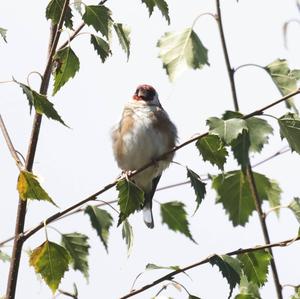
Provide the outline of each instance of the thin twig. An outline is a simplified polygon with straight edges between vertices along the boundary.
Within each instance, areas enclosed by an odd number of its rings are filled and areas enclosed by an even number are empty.
[[[15,295],[18,277],[19,267],[24,239],[20,237],[23,234],[25,221],[26,213],[27,202],[19,198],[19,201],[16,219],[14,243],[13,245],[12,256],[9,272],[7,284],[6,295],[5,299],[14,299]],[[60,31],[62,27],[65,17],[66,12],[69,5],[69,0],[65,0],[59,20],[58,25],[52,26],[51,29],[48,59],[46,66],[40,88],[40,93],[46,95],[48,89],[51,73],[51,68],[52,64],[53,56],[56,50],[60,35]],[[26,159],[25,168],[27,171],[31,171],[33,166],[37,145],[42,118],[42,114],[36,113],[34,118],[30,140]]]
[[[220,0],[216,0],[217,15],[216,17],[219,29],[221,40],[222,47],[226,65],[228,72],[231,89],[232,95],[233,97],[234,107],[236,111],[239,111],[239,107],[237,97],[235,84],[234,77],[234,70],[231,66],[230,62],[227,48],[226,43],[225,36],[223,28],[221,9],[220,4]]]
[[[251,166],[254,168],[257,166],[262,164],[280,155],[281,154],[286,153],[286,152],[291,149],[283,149],[278,151],[274,154],[267,158]],[[182,186],[183,185],[190,184],[190,179],[186,181],[182,182],[165,186],[161,187],[156,190],[156,192],[162,191],[176,187]],[[53,221],[54,222],[58,221],[70,216],[84,211],[85,209],[84,207],[80,207],[76,209],[75,209],[68,213],[58,218]],[[109,201],[104,201],[100,203],[95,205],[95,207],[99,207],[103,206],[110,205],[117,203],[117,200],[113,200]],[[0,247],[4,246],[7,243],[14,239],[14,235],[0,242]],[[207,177],[202,179],[202,181],[206,181],[210,179]],[[25,234],[31,230],[33,229],[30,229],[24,232]],[[268,213],[267,211],[266,216]]]
[[[4,122],[0,113],[0,127],[5,140],[11,154],[11,155],[15,161],[17,166],[21,172],[22,168],[23,170],[23,164],[19,158],[11,140],[9,134],[7,130]]]
[[[139,289],[134,290],[127,294],[119,298],[120,299],[125,299],[134,296],[147,290],[159,284],[164,281],[171,280],[173,280],[173,277],[181,273],[183,273],[191,269],[201,266],[201,265],[209,263],[212,256],[216,255],[214,253],[206,258],[195,263],[171,272],[157,279],[151,283],[146,285],[145,285]],[[300,236],[297,236],[297,237],[278,242],[274,243],[255,246],[243,249],[239,249],[229,252],[225,253],[225,255],[232,256],[247,253],[254,252],[260,250],[268,249],[276,247],[284,247],[288,246],[297,241],[300,239]]]

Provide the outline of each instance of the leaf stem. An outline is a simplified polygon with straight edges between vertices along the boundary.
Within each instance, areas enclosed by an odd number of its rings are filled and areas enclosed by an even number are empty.
[[[6,299],[14,299],[15,297],[20,262],[24,240],[23,235],[26,213],[27,202],[23,200],[19,199],[19,202],[17,211],[13,249],[8,278],[6,292]],[[60,35],[60,30],[62,27],[67,9],[69,4],[69,0],[65,0],[60,17],[59,21],[57,26],[51,26],[51,30],[48,54],[48,59],[41,84],[40,89],[40,94],[47,94],[51,73],[52,58],[56,50]],[[28,172],[32,170],[39,134],[42,118],[41,114],[36,113],[34,118],[30,140],[26,159],[25,168]]]
[[[264,67],[260,65],[252,63],[247,63],[249,64],[244,64],[239,66],[234,69],[234,74],[239,70],[243,68],[250,67],[254,67],[262,69],[265,71],[266,71]]]

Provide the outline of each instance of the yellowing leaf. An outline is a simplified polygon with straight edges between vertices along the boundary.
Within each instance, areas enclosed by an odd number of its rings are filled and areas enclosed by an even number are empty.
[[[209,65],[207,55],[207,49],[203,45],[196,33],[191,28],[187,28],[183,30],[178,32],[169,32],[165,33],[165,35],[161,37],[157,44],[159,48],[159,57],[163,60],[163,65],[171,81],[173,81],[186,70],[189,68],[197,69],[198,68],[202,68],[205,64]]]
[[[68,253],[65,248],[55,243],[47,241],[32,251],[29,262],[31,266],[33,266],[36,272],[37,273],[41,274],[43,279],[52,291],[54,294],[57,289],[64,274],[68,269],[70,261],[70,257]]]
[[[17,189],[19,193],[20,198],[23,200],[31,199],[48,201],[55,205],[56,205],[48,194],[41,186],[37,178],[33,173],[24,170],[22,171],[21,171],[18,178]]]

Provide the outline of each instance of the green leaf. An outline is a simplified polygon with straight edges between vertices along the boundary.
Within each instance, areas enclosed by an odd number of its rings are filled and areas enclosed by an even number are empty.
[[[15,82],[21,87],[23,92],[26,96],[29,103],[30,111],[30,113],[32,109],[32,105],[34,107],[37,113],[43,114],[47,117],[54,120],[58,121],[64,125],[67,126],[61,118],[60,116],[54,108],[54,105],[49,101],[48,100],[46,96],[40,94],[33,90],[28,86],[19,82]]]
[[[290,70],[288,66],[287,61],[284,59],[277,59],[265,67],[265,69],[271,77],[273,81],[282,95],[284,96],[296,90],[297,88],[297,80],[299,80],[299,70]],[[294,109],[296,113],[298,113],[297,109],[294,104],[292,99],[290,98],[286,103],[286,104],[289,109],[292,108]]]
[[[209,260],[209,261],[212,266],[217,265],[223,276],[227,281],[230,287],[230,292],[228,298],[230,298],[232,294],[232,292],[235,286],[240,283],[240,279],[241,273],[240,264],[238,260],[227,255],[213,255]]]
[[[100,37],[93,35],[91,35],[91,39],[90,41],[97,53],[100,57],[103,63],[104,63],[107,58],[111,55],[111,52],[109,44],[103,39]]]
[[[98,208],[94,206],[87,206],[85,210],[85,213],[89,215],[92,226],[96,231],[106,250],[108,253],[108,248],[107,244],[109,235],[109,230],[112,225],[113,219],[111,215],[105,210]]]
[[[155,6],[160,10],[162,14],[166,19],[169,25],[170,23],[169,11],[167,2],[164,0],[142,0],[143,3],[145,3],[149,11],[149,16],[151,16],[153,12],[153,10]]]
[[[188,299],[201,299],[201,298],[194,295],[189,294],[189,295]]]
[[[36,272],[37,273],[41,274],[42,278],[54,293],[57,289],[64,274],[68,269],[70,261],[70,257],[68,253],[65,248],[55,243],[47,241],[32,251],[29,262],[31,266],[33,266]]]
[[[177,231],[183,234],[189,238],[194,242],[196,243],[191,234],[189,228],[189,224],[187,218],[187,214],[185,210],[185,205],[181,202],[175,201],[171,201],[173,202],[169,202],[162,204],[161,205],[161,211],[162,223],[166,223],[169,228],[170,229],[176,232]]]
[[[300,153],[300,117],[297,115],[292,113],[288,113],[278,119],[278,124],[279,122],[281,136],[287,139],[288,142],[290,147],[291,147],[292,151],[296,151],[299,155]]]
[[[270,134],[273,134],[273,128],[269,125],[267,121],[263,119],[255,117],[252,117],[248,119],[247,118],[246,122],[248,129],[250,141],[250,151],[260,153],[264,145],[268,143]]]
[[[267,280],[268,271],[268,267],[270,263],[271,258],[272,258],[269,252],[265,250],[261,250],[257,251],[240,254],[236,257],[241,261],[243,271],[246,276],[248,280],[257,285],[260,287],[264,285]]]
[[[71,48],[72,47],[66,47],[56,53],[53,58],[56,64],[56,66],[54,72],[54,87],[53,94],[54,96],[57,92],[69,79],[74,77],[80,66],[80,63],[78,58]]]
[[[0,34],[4,41],[7,43],[7,38],[6,40],[7,34],[7,29],[6,29],[0,27]]]
[[[209,134],[218,136],[226,143],[224,144],[230,145],[233,140],[237,139],[239,135],[243,133],[244,130],[248,132],[248,128],[245,120],[238,118],[234,118],[226,120],[220,119],[216,117],[212,117],[207,120],[207,125],[209,126],[209,130],[210,130]]]
[[[222,203],[222,204],[234,226],[240,225],[243,226],[247,223],[250,216],[255,209],[254,200],[253,200],[249,183],[245,175],[242,171],[232,171],[227,173],[219,175],[213,178],[212,187],[217,191],[217,203]],[[270,179],[263,175],[258,173],[254,173],[254,177],[258,193],[260,200],[268,200],[271,206],[276,205],[279,201],[281,190],[276,181]]]
[[[241,276],[240,287],[240,293],[234,297],[236,298],[234,299],[261,299],[258,286],[252,282],[247,280],[247,277],[244,275]]]
[[[224,165],[226,161],[226,157],[228,156],[228,153],[226,149],[223,144],[222,140],[216,135],[209,135],[199,139],[196,143],[196,145],[204,161],[208,161],[213,165],[217,165],[219,169],[223,170]]]
[[[58,24],[63,8],[65,0],[51,0],[48,5],[46,9],[46,17],[48,20],[51,19],[53,25],[54,25]],[[66,12],[64,23],[64,24],[67,28],[71,29],[73,28],[73,24],[72,17],[73,17],[72,12],[70,7],[68,5]]]
[[[300,288],[299,287],[295,287],[295,292],[291,298],[292,299],[300,299]]]
[[[172,270],[178,270],[181,268],[178,266],[161,266],[154,264],[150,263],[146,265],[146,270],[157,270],[161,269]]]
[[[160,50],[159,53],[159,57],[162,59],[163,65],[171,81],[173,81],[188,68],[194,68],[192,69],[202,68],[205,64],[209,65],[207,55],[207,49],[205,48],[195,32],[191,28],[187,28],[183,30],[178,32],[168,32],[163,35],[160,39],[157,44]]]
[[[250,164],[249,155],[250,141],[249,134],[247,130],[243,130],[241,134],[235,139],[232,141],[231,146],[233,154],[239,165],[241,165],[242,169],[244,170]]]
[[[103,5],[88,5],[90,6],[85,6],[85,12],[82,17],[83,21],[88,25],[93,27],[97,32],[101,32],[104,37],[109,38],[109,34],[111,26],[112,21],[111,16],[111,12],[108,8]]]
[[[23,200],[31,199],[42,200],[47,201],[55,205],[56,205],[48,194],[41,186],[38,180],[37,175],[36,177],[33,173],[23,170],[21,170],[19,175],[17,185],[17,189],[19,193],[20,198]]]
[[[132,182],[128,180],[124,179],[123,179],[119,181],[118,182],[116,187],[119,193],[118,196],[118,204],[120,208],[120,212],[118,224],[119,225],[131,214],[138,210],[140,210],[143,205],[144,201],[144,192],[137,186]]]
[[[198,174],[193,171],[187,167],[187,177],[190,178],[191,184],[194,190],[196,197],[196,201],[197,203],[196,212],[199,207],[201,203],[205,196],[206,192],[206,187],[205,189],[206,184],[202,182]]]
[[[300,198],[296,197],[289,203],[288,207],[293,213],[295,216],[298,222],[300,223]]]
[[[130,53],[130,31],[129,27],[123,24],[119,23],[114,23],[113,27],[114,27],[115,30],[118,37],[119,41],[120,44],[127,56],[127,61],[128,61]]]
[[[5,262],[11,261],[9,260],[11,259],[9,255],[0,250],[0,261]]]
[[[79,233],[74,232],[76,233],[62,234],[62,238],[61,243],[63,247],[65,247],[69,254],[71,259],[71,263],[74,270],[78,270],[83,273],[83,274],[87,280],[88,278],[88,268],[89,270],[88,263],[88,254],[89,248],[88,241],[87,243],[88,238],[86,235]]]
[[[122,232],[122,237],[125,241],[127,245],[127,250],[128,256],[130,255],[132,247],[133,247],[133,231],[132,227],[126,218],[123,223]]]

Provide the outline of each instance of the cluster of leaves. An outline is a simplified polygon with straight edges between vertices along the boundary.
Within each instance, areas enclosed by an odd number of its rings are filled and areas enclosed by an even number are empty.
[[[88,281],[89,273],[89,268],[88,259],[89,251],[88,236],[76,232],[72,232],[74,233],[62,234],[60,244],[47,240],[31,252],[29,262],[31,266],[35,269],[36,273],[40,274],[53,293],[57,290],[61,280],[70,267],[74,270],[80,271]],[[107,251],[107,245],[109,233],[109,230],[113,223],[112,217],[107,211],[94,206],[87,206],[84,212],[89,216],[91,223],[104,247]],[[130,241],[132,230],[128,222],[124,226],[126,231],[127,243],[130,244]]]

